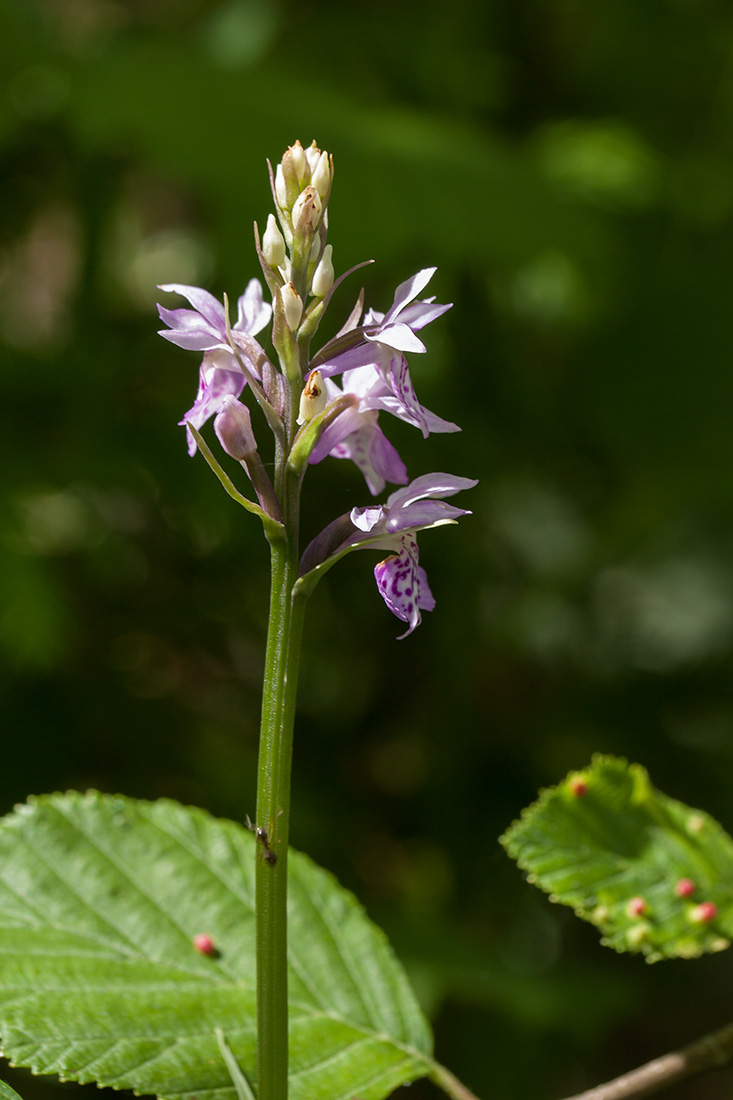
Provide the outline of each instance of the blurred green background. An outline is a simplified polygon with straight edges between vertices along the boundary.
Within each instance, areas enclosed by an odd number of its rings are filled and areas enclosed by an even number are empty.
[[[271,209],[265,166],[297,138],[332,151],[337,165],[330,226],[337,270],[374,258],[336,294],[324,334],[339,328],[362,282],[374,309],[388,308],[395,285],[423,266],[439,265],[429,291],[455,308],[426,332],[430,353],[411,364],[420,399],[465,430],[426,441],[404,424],[385,425],[414,475],[440,469],[481,480],[460,502],[475,514],[420,541],[438,608],[407,641],[373,587],[374,554],[354,554],[324,580],[310,606],[295,757],[293,840],[355,891],[395,944],[435,1025],[438,1057],[485,1100],[552,1100],[599,1082],[730,1020],[733,955],[648,966],[600,947],[594,932],[526,885],[495,839],[537,792],[602,750],[642,761],[665,792],[707,809],[733,830],[733,613],[732,532],[733,10],[725,0],[465,0],[349,5],[331,0],[2,0],[0,7],[0,353],[3,372],[0,615],[3,812],[32,792],[91,786],[152,799],[164,794],[240,820],[252,811],[268,563],[260,531],[225,496],[201,459],[188,460],[178,421],[195,394],[198,360],[158,338],[155,283],[177,280],[236,296],[258,271],[251,230]],[[311,471],[306,483],[306,536],[369,495],[352,465],[330,461]],[[731,1071],[668,1092],[671,1100],[730,1096]],[[63,1086],[11,1078],[28,1100],[52,1100]],[[412,1087],[413,1100],[437,1095],[423,1082]]]

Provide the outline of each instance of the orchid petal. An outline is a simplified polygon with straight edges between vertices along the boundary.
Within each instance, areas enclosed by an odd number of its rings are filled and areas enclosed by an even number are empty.
[[[201,288],[179,284],[164,284],[157,287],[163,291],[176,293],[186,298],[198,313],[212,326],[218,328],[224,327],[224,306],[212,294]]]
[[[324,428],[319,439],[309,457],[309,464],[316,464],[324,459],[350,434],[359,430],[364,416],[353,406],[346,409]]]
[[[403,324],[395,324],[380,328],[376,334],[372,335],[365,333],[365,339],[371,342],[382,344],[401,352],[415,352],[424,353],[427,349],[421,340],[415,336],[409,327]]]
[[[212,366],[206,355],[200,369],[200,384],[194,404],[179,423],[186,426],[191,423],[198,431],[210,417],[218,414],[224,407],[227,396],[239,397],[245,385],[244,376],[240,370],[228,370]],[[197,449],[196,441],[187,426],[188,454],[193,456]]]
[[[456,424],[439,417],[435,414],[421,405],[422,413],[424,417],[429,433],[451,433],[463,430]]]
[[[403,419],[409,419],[421,429],[424,439],[429,435],[427,423],[413,386],[407,362],[404,355],[393,360],[390,366],[390,375],[394,394],[402,403],[407,416],[402,415]]]
[[[352,524],[360,530],[370,533],[383,517],[383,506],[368,506],[364,508],[352,510],[350,517]]]
[[[435,473],[419,476],[403,489],[396,490],[387,500],[386,509],[391,512],[398,508],[402,508],[420,499],[450,496],[461,491],[475,486],[478,482],[474,479],[470,479],[444,473]]]
[[[467,510],[458,508],[442,501],[422,500],[413,503],[402,509],[397,515],[388,517],[385,522],[385,531],[389,533],[397,533],[407,530],[416,531],[455,522],[462,515],[471,514]]]
[[[420,271],[397,287],[392,305],[384,320],[390,321],[396,317],[407,304],[413,300],[428,283],[436,271],[436,266]]]
[[[397,451],[382,433],[376,422],[376,413],[363,415],[363,422],[358,430],[350,434],[330,452],[333,457],[349,459],[355,463],[364,476],[371,494],[376,495],[384,490],[386,481],[398,484],[407,482],[408,478],[406,468]],[[366,415],[370,415],[375,419],[366,421]]]
[[[254,335],[262,330],[268,323],[272,314],[272,307],[263,301],[263,294],[261,285],[257,279],[251,279],[244,293],[238,298],[238,318],[233,330],[241,331]]]
[[[400,323],[407,325],[413,330],[422,328],[442,315],[452,308],[452,303],[443,304],[434,303],[432,299],[413,303],[407,306],[400,314]]]

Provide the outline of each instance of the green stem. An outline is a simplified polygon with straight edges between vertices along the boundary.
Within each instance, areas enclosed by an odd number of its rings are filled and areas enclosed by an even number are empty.
[[[268,536],[271,549],[271,588],[259,751],[256,823],[257,849],[255,874],[258,1100],[288,1100],[287,886],[291,768],[296,699],[306,592],[294,590],[298,576],[299,554],[298,548],[300,493],[305,468],[292,468],[288,461],[294,438],[304,371],[303,353],[286,324],[283,312],[276,302],[273,339],[288,386],[288,401],[282,437],[276,433],[275,489],[284,518],[281,528]],[[295,243],[291,251],[293,284],[304,287],[308,253],[300,264],[297,259]]]
[[[304,596],[293,598],[293,587],[297,578],[297,508],[298,484],[292,493],[288,539],[280,538],[271,540],[272,579],[259,752],[256,826],[258,838],[256,865],[256,933],[259,1100],[286,1100],[288,1065],[287,918],[287,862],[289,829],[291,760],[299,663],[305,603]]]
[[[432,1067],[427,1076],[453,1100],[477,1100],[477,1097],[448,1070],[443,1066],[437,1062],[433,1062]]]

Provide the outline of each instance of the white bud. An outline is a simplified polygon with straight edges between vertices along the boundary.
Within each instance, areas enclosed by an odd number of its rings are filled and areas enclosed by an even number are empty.
[[[314,172],[321,155],[321,151],[314,140],[310,146],[305,151],[305,155],[310,168],[311,174]]]
[[[269,266],[273,268],[279,267],[284,263],[286,252],[285,241],[280,231],[273,213],[268,215],[267,227],[262,240],[262,251]]]
[[[305,153],[300,142],[296,140],[295,144],[289,149],[292,158],[292,162],[298,181],[302,184],[308,170],[308,164]]]
[[[300,194],[293,205],[292,214],[292,222],[294,230],[306,228],[309,223],[313,228],[318,225],[322,211],[322,202],[316,189],[309,185]]]
[[[291,281],[282,287],[280,292],[284,310],[286,322],[291,331],[295,331],[300,323],[303,311],[303,302]]]
[[[320,373],[315,369],[309,376],[301,396],[297,423],[301,425],[309,421],[326,407],[327,401],[327,393]]]
[[[291,145],[291,154],[293,158],[293,165],[299,184],[303,184],[308,168],[308,164],[303,146],[298,140],[295,145]]]
[[[278,163],[275,174],[275,192],[278,204],[282,209],[286,209],[288,204],[287,199],[287,189],[283,171],[282,164]]]
[[[333,285],[334,279],[334,270],[332,260],[332,246],[328,243],[324,249],[323,254],[313,276],[312,283],[312,293],[317,297],[324,298]]]
[[[329,191],[331,180],[331,171],[328,154],[324,150],[321,154],[316,167],[313,171],[311,180],[312,186],[318,191],[320,198],[325,198]]]

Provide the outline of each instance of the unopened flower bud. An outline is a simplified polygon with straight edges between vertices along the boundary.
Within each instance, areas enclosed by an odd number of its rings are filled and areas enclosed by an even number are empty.
[[[328,293],[332,286],[334,281],[334,270],[332,262],[332,246],[328,243],[324,249],[321,259],[314,273],[312,281],[312,293],[317,297],[324,297]]]
[[[214,428],[219,441],[226,453],[239,461],[244,460],[256,453],[257,449],[256,441],[252,430],[249,409],[230,394],[225,396],[221,410],[214,420]]]
[[[309,376],[301,396],[297,424],[303,424],[308,422],[325,409],[327,402],[327,393],[320,373],[315,369]]]
[[[321,155],[321,151],[318,147],[315,139],[310,146],[305,151],[305,155],[310,169],[311,175],[315,170]]]
[[[282,209],[286,208],[288,204],[287,188],[283,171],[282,164],[278,164],[276,168],[275,177],[275,192],[277,201]]]
[[[312,186],[316,189],[322,199],[326,197],[329,191],[331,182],[331,169],[328,155],[324,150],[321,154],[316,167],[312,173],[311,182]]]
[[[291,331],[295,331],[300,323],[303,311],[303,302],[296,290],[292,282],[289,282],[282,287],[280,292],[284,310],[286,322]]]
[[[285,242],[273,214],[268,214],[267,227],[262,240],[262,251],[268,265],[273,268],[280,267],[284,262],[286,254]]]
[[[296,140],[293,146],[291,146],[283,159],[290,154],[292,165],[299,183],[303,184],[307,171],[309,174],[309,168],[305,153],[299,140]]]
[[[292,222],[294,230],[304,231],[309,226],[315,228],[318,224],[322,211],[322,204],[320,196],[315,187],[307,186],[299,195],[292,208]]]

